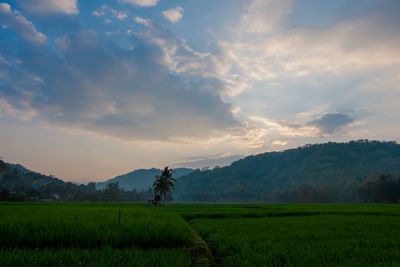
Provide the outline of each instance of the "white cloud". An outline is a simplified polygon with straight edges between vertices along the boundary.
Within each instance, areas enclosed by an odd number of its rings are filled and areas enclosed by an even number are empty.
[[[107,36],[116,36],[121,34],[121,31],[109,31],[105,32]]]
[[[328,113],[321,116],[320,117],[308,122],[307,125],[316,126],[319,130],[321,135],[330,135],[334,134],[341,133],[345,130],[345,128],[351,125],[354,121],[354,119],[349,116],[345,114],[337,113]]]
[[[354,104],[362,93],[355,93],[352,82],[367,73],[377,74],[375,70],[383,67],[388,69],[400,63],[397,47],[400,43],[398,35],[381,33],[382,28],[374,17],[363,17],[345,21],[322,28],[296,28],[288,29],[285,20],[291,9],[290,1],[252,1],[239,23],[237,35],[229,41],[219,40],[213,52],[199,52],[193,49],[182,39],[177,38],[174,33],[149,19],[136,16],[133,20],[146,26],[142,32],[135,30],[126,30],[127,38],[133,38],[135,45],[130,50],[114,47],[102,47],[102,42],[96,42],[79,35],[92,36],[84,32],[66,35],[55,41],[70,65],[66,66],[61,61],[61,68],[56,71],[70,77],[67,82],[74,80],[75,87],[82,90],[73,92],[86,100],[81,103],[64,102],[64,99],[56,99],[55,106],[46,105],[47,109],[59,109],[51,112],[38,108],[52,123],[68,125],[121,138],[136,138],[150,140],[197,141],[203,138],[220,138],[221,143],[228,143],[241,148],[256,150],[297,143],[294,141],[352,133],[356,135],[356,124],[362,120],[353,113],[342,110]],[[200,105],[190,108],[187,101],[196,102],[190,96],[194,91],[201,92],[199,99],[205,99],[211,103],[210,109],[231,121],[223,125],[218,125],[219,119],[210,119]],[[167,97],[166,102],[182,106],[190,119],[169,108],[161,117],[156,117],[160,110],[153,102],[159,104],[162,97]],[[105,18],[118,18],[119,12],[107,6],[103,6],[93,11],[93,15]],[[50,85],[67,90],[58,74],[61,86],[49,77],[43,79],[46,86],[44,92],[51,94]],[[183,11],[177,6],[178,16],[170,16],[171,22],[178,21]],[[337,123],[338,113],[347,115],[349,119]],[[191,125],[191,121],[202,121],[188,130],[186,125]],[[163,120],[173,121],[174,125],[165,125]],[[100,66],[106,66],[111,72],[104,72]],[[150,66],[155,69],[153,74],[146,66]],[[372,89],[376,94],[378,86],[374,85]],[[156,87],[167,88],[165,93]],[[151,81],[145,81],[144,77],[152,77]],[[109,31],[107,35],[121,34]],[[85,101],[91,103],[81,108]],[[170,97],[181,98],[176,102]],[[135,43],[140,38],[139,45]]]
[[[134,20],[147,26],[147,31],[141,34],[151,43],[156,44],[162,48],[164,53],[164,62],[167,64],[169,69],[174,72],[180,74],[190,75],[194,77],[198,76],[203,78],[212,79],[221,86],[218,87],[218,94],[222,97],[234,95],[239,93],[247,87],[246,81],[240,76],[235,74],[230,74],[231,66],[222,52],[216,51],[213,53],[201,53],[193,50],[184,40],[177,38],[173,32],[165,28],[157,26],[150,20],[137,17]]]
[[[276,140],[272,142],[272,145],[280,146],[284,146],[288,144],[290,142],[286,141],[284,141]]]
[[[75,15],[79,13],[77,5],[77,0],[22,0],[18,0],[22,7],[33,13],[42,15],[61,14]]]
[[[122,20],[124,20],[128,17],[127,12],[112,10],[112,11],[117,18],[117,19]]]
[[[234,41],[226,41],[220,40],[219,44],[227,57],[231,59],[232,64],[238,67],[242,76],[258,81],[273,80],[283,76],[292,78],[305,77],[319,73],[328,72],[336,74],[347,73],[351,71],[361,71],[389,66],[400,63],[400,53],[398,49],[400,42],[398,31],[392,27],[388,27],[385,15],[373,15],[349,19],[325,28],[294,28],[288,29],[285,25],[285,16],[291,9],[292,1],[268,1],[254,0],[250,4],[239,25]]]
[[[45,35],[37,30],[33,23],[29,21],[16,10],[12,11],[10,6],[6,3],[0,3],[0,25],[4,28],[9,28],[17,32],[23,38],[33,43],[44,44],[47,39]]]
[[[396,8],[385,7],[385,13],[378,10],[364,15],[353,16],[325,26],[299,27],[290,24],[291,1],[262,1],[256,0],[251,2],[228,41],[219,38],[218,43],[224,57],[231,69],[222,76],[235,76],[242,84],[241,95],[228,99],[243,111],[240,115],[242,119],[266,131],[263,140],[271,139],[271,143],[275,140],[288,139],[293,144],[294,140],[319,138],[324,137],[334,138],[344,136],[359,138],[366,137],[363,131],[368,124],[370,128],[378,123],[373,121],[375,117],[367,113],[382,114],[381,109],[399,98],[399,89],[395,82],[380,84],[375,84],[376,79],[390,81],[388,73],[394,76],[400,72],[400,38]],[[368,84],[368,90],[361,91],[359,84]]]
[[[282,121],[274,120],[269,118],[256,116],[250,116],[249,118],[252,122],[256,123],[261,127],[265,129],[271,134],[272,133],[278,134],[282,136],[289,137],[319,137],[319,130],[316,126],[310,125],[300,125],[299,123],[293,122]]]
[[[264,131],[264,134],[261,139],[260,147],[267,145],[269,139],[271,141],[273,146],[284,146],[288,144],[289,140],[282,141],[281,138],[293,140],[296,140],[308,138],[319,138],[328,137],[332,138],[339,137],[346,135],[356,135],[359,130],[357,127],[364,123],[359,120],[355,120],[346,114],[342,114],[337,112],[338,113],[327,113],[314,117],[303,123],[300,123],[296,121],[277,120],[266,117],[256,116],[249,116],[248,119],[250,127],[252,131],[260,133]]]
[[[145,19],[141,17],[136,16],[135,19],[134,17],[135,22],[146,25],[146,26],[150,25],[150,20],[146,19]]]
[[[116,10],[106,5],[103,5],[101,6],[92,12],[93,15],[99,17],[103,17],[107,15],[112,15],[116,17],[116,18],[120,20],[126,20],[124,19],[128,18],[128,12],[124,11]],[[110,22],[112,21],[108,18],[105,19]]]
[[[173,23],[175,23],[179,21],[182,17],[183,16],[182,14],[184,10],[182,7],[179,6],[174,9],[170,9],[165,11],[163,11],[163,16]]]
[[[105,13],[102,11],[95,10],[91,13],[95,16],[100,16],[98,17],[104,16]]]
[[[246,11],[241,18],[241,30],[242,30],[248,33],[263,34],[273,33],[276,30],[282,26],[283,17],[289,13],[291,9],[292,5],[292,0],[253,0],[248,6]]]
[[[204,168],[213,168],[217,166],[219,167],[223,167],[231,164],[231,163],[244,157],[243,155],[233,155],[230,153],[215,153],[210,155],[204,156],[193,156],[182,159],[183,161],[175,163],[172,164],[173,167],[199,168],[203,169]]]
[[[222,85],[214,81],[195,74],[177,73],[169,68],[166,51],[149,37],[158,32],[162,34],[152,36],[159,41],[163,35],[166,42],[180,43],[161,29],[150,28],[155,33],[132,34],[128,36],[135,45],[134,49],[129,49],[105,42],[99,42],[100,36],[92,30],[79,31],[62,36],[55,41],[59,49],[56,53],[45,49],[32,53],[29,49],[23,53],[22,64],[16,69],[9,67],[19,77],[0,91],[9,105],[16,110],[24,110],[30,108],[36,111],[40,120],[63,127],[81,130],[121,139],[172,142],[191,142],[225,135],[242,126],[231,112],[231,105],[223,101],[217,93]],[[41,78],[43,82],[37,83],[26,87],[27,82],[26,74]],[[20,88],[29,88],[29,96],[22,92]],[[23,99],[27,105],[23,106],[14,99]]]
[[[27,122],[31,121],[37,114],[35,110],[31,108],[27,105],[25,110],[20,110],[16,109],[6,101],[2,99],[0,99],[0,118],[5,116],[10,117],[16,118],[22,121]]]
[[[158,2],[158,0],[120,0],[120,2],[125,3],[131,4],[144,7],[149,7],[156,6]]]

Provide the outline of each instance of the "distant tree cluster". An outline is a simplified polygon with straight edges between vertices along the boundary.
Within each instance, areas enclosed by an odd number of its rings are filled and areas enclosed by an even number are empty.
[[[359,191],[360,201],[366,203],[396,203],[400,204],[400,177],[396,179],[390,175],[381,175],[377,178],[373,179],[367,179],[360,185]]]
[[[348,201],[340,201],[338,189],[330,186],[321,187],[323,186],[304,185],[298,188],[290,190],[282,191],[275,194],[276,202],[289,203],[327,203],[344,202]],[[352,200],[348,202],[353,202]]]

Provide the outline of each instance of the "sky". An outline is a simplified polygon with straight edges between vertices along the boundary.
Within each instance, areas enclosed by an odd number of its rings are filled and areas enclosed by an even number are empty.
[[[0,155],[4,161],[23,164],[27,168],[73,182],[102,181],[139,168],[186,167],[196,168],[222,166],[247,155],[298,147],[307,144],[365,139],[400,142],[400,0],[390,0],[125,0],[0,0]]]

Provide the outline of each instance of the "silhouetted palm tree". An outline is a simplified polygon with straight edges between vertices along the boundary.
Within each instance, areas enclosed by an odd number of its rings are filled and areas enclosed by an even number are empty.
[[[156,180],[154,181],[153,186],[155,197],[155,199],[158,195],[165,203],[166,197],[171,191],[171,189],[175,189],[175,185],[173,184],[177,182],[177,180],[176,179],[172,177],[173,173],[173,169],[169,169],[168,165],[162,172],[161,176],[157,175],[155,176]]]

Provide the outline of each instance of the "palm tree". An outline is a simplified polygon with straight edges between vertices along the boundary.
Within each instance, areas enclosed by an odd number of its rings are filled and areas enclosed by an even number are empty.
[[[172,177],[173,173],[173,169],[169,169],[168,165],[162,172],[161,176],[157,175],[155,177],[156,179],[153,184],[154,193],[155,195],[155,199],[156,199],[158,195],[160,199],[161,198],[165,203],[166,197],[171,191],[171,189],[175,189],[175,183],[178,181],[176,179]]]

